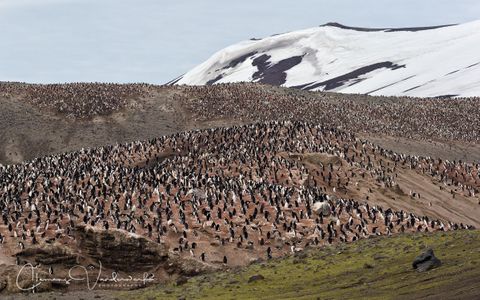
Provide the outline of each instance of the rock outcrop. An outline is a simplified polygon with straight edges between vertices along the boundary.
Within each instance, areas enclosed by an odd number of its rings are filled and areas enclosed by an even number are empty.
[[[43,292],[52,290],[52,286],[51,282],[40,282],[36,280],[37,274],[39,278],[46,278],[47,276],[46,272],[41,271],[37,269],[32,270],[32,268],[25,267],[13,265],[6,265],[2,264],[0,267],[0,299],[2,299],[1,295],[18,293],[23,291],[26,292],[32,292],[33,288],[37,292]]]
[[[437,258],[436,258],[432,249],[429,249],[424,252],[415,258],[415,259],[412,264],[413,268],[419,272],[424,272],[440,266],[441,265],[441,261]]]
[[[16,254],[16,256],[20,258],[21,261],[35,262],[43,265],[47,265],[60,264],[68,266],[74,265],[77,261],[77,255],[69,248],[59,243],[53,244],[43,244],[31,246],[27,248]]]
[[[76,229],[76,240],[78,241],[79,251],[82,256],[86,256],[94,260],[101,261],[105,267],[122,271],[146,271],[154,268],[168,260],[168,250],[165,245],[156,243],[138,235],[115,229],[107,230],[103,230],[87,226],[78,226]]]
[[[260,280],[264,280],[265,278],[264,276],[260,274],[257,274],[252,276],[248,279],[248,283],[255,282]]]

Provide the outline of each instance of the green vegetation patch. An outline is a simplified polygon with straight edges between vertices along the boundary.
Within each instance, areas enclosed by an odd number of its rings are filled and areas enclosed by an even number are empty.
[[[121,297],[128,299],[250,299],[353,299],[361,298],[382,299],[456,298],[471,299],[480,298],[480,231],[460,231],[444,233],[399,235],[392,237],[379,237],[362,240],[354,243],[316,249],[310,249],[299,255],[252,265],[241,269],[235,269],[191,278],[182,286],[170,285],[153,286],[142,290],[122,293]],[[442,266],[424,273],[419,273],[413,270],[412,265],[414,258],[429,247],[433,249],[436,255],[442,262]],[[248,282],[253,275],[262,275],[264,279]]]

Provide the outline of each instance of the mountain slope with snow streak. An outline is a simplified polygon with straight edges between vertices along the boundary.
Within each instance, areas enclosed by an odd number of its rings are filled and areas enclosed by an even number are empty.
[[[256,82],[312,90],[379,95],[397,95],[424,97],[457,96],[480,96],[480,20],[466,24],[431,27],[394,29],[373,29],[349,27],[335,23],[329,23],[318,27],[241,42],[219,51],[206,61],[170,83],[175,84],[204,85],[232,82]]]

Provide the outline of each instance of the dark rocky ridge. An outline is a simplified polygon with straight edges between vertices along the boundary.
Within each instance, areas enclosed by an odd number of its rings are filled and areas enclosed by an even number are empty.
[[[297,65],[301,63],[303,56],[295,56],[282,60],[277,63],[272,65],[269,61],[272,56],[264,54],[254,59],[252,65],[257,67],[258,71],[253,74],[253,80],[261,83],[275,85],[283,85],[286,81],[286,71]]]
[[[175,84],[183,78],[184,74],[166,83],[166,85],[173,85]]]
[[[168,250],[163,244],[155,243],[143,237],[130,234],[124,231],[116,230],[99,230],[93,227],[77,226],[76,238],[79,242],[79,252],[97,261],[100,259],[105,266],[110,268],[127,271],[148,270],[153,268],[159,264],[168,260]]]
[[[406,65],[400,65],[387,61],[386,61],[359,68],[351,72],[345,74],[322,82],[314,83],[314,82],[303,85],[293,87],[305,90],[312,90],[323,86],[325,91],[329,91],[342,86],[348,83],[353,80],[353,83],[348,84],[351,86],[358,83],[362,81],[359,77],[366,74],[379,69],[386,68],[392,70],[396,70],[400,68],[404,68]]]
[[[249,58],[255,55],[258,52],[251,52],[244,55],[242,55],[230,61],[230,63],[222,68],[222,70],[227,70],[233,68],[247,60]],[[216,83],[224,77],[224,76],[223,72],[213,79],[209,80],[206,84],[207,85],[212,85]],[[181,79],[180,77],[180,79],[174,82],[169,82],[168,85],[173,85]],[[218,71],[220,70],[215,70]]]
[[[251,52],[244,55],[238,57],[230,61],[230,63],[222,69],[227,69],[236,67],[239,64],[245,61],[246,60],[250,57],[254,56],[257,52],[255,51],[256,52]]]
[[[359,31],[366,32],[376,32],[380,31],[389,32],[402,32],[400,31],[415,32],[420,31],[431,30],[446,27],[457,25],[458,24],[452,24],[432,26],[416,27],[394,28],[376,28],[354,27],[348,26],[335,22],[330,22],[319,26],[322,27],[335,27],[343,29]]]
[[[275,64],[270,63],[271,56],[267,54],[262,54],[262,55],[255,57],[252,62],[253,66],[257,67],[258,70],[253,74],[252,79],[257,82],[267,84],[280,86],[286,82],[286,71],[301,63],[303,56],[295,56],[282,60]],[[244,55],[242,55],[230,61],[230,63],[222,68],[222,70],[226,70],[234,68],[248,59],[254,57],[258,52],[251,52]],[[226,75],[222,73],[214,78],[206,82],[206,85],[214,85]],[[174,82],[168,84],[174,84]]]

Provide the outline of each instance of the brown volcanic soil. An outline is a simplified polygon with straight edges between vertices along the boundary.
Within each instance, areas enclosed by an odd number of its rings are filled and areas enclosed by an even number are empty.
[[[398,177],[395,177],[399,187],[389,188],[383,187],[371,178],[363,179],[358,179],[358,187],[351,184],[346,186],[344,190],[334,192],[331,188],[327,191],[342,198],[362,199],[367,202],[390,208],[412,212],[418,215],[429,215],[436,218],[453,221],[466,224],[472,224],[480,228],[480,208],[478,197],[466,197],[460,194],[455,193],[455,198],[452,197],[451,190],[457,190],[453,187],[444,185],[431,177],[409,168],[410,167],[398,166],[397,171]],[[358,174],[364,171],[358,168],[350,168],[344,165],[338,167],[337,173],[342,173],[354,171]],[[306,161],[307,166],[312,168],[312,172],[319,170],[318,164],[311,163],[311,158]],[[420,194],[420,198],[409,196],[410,191]],[[321,160],[326,164],[331,163],[331,160]],[[319,157],[318,153],[313,156]],[[440,189],[441,185],[445,188]]]

